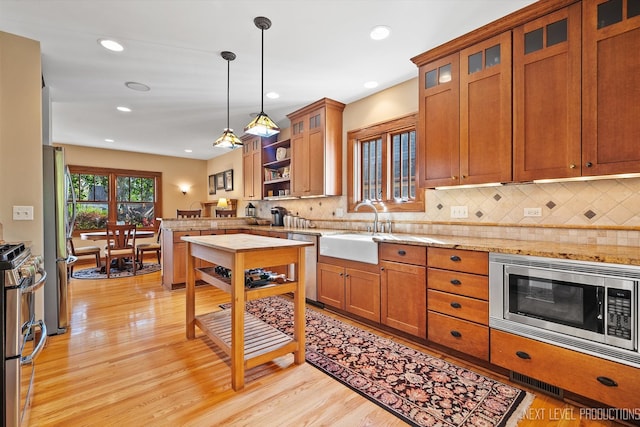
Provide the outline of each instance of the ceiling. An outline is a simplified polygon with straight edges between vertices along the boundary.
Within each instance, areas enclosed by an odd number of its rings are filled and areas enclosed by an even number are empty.
[[[261,108],[261,31],[252,23],[255,16],[267,16],[272,22],[272,27],[264,32],[264,92],[276,91],[281,96],[276,100],[264,98],[264,110],[281,128],[290,126],[286,114],[326,96],[347,104],[417,76],[417,69],[410,58],[532,3],[528,0],[251,0],[60,0],[0,0],[0,30],[41,41],[44,83],[49,87],[52,101],[52,138],[54,142],[199,159],[210,159],[229,150],[211,147],[227,125],[227,63],[219,54],[227,49],[238,56],[230,65],[230,125],[240,137],[245,126]],[[124,45],[125,51],[116,53],[103,49],[96,41],[101,38],[114,38]],[[381,41],[370,40],[369,33],[376,24],[391,27],[391,37]],[[129,81],[143,83],[152,89],[146,92],[134,91],[124,85]],[[377,81],[380,85],[372,90],[362,86],[369,81]],[[127,114],[117,111],[116,106],[127,106],[133,110]]]

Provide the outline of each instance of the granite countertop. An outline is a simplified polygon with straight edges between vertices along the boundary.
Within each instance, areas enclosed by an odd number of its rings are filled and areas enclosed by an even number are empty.
[[[473,237],[436,235],[428,236],[393,234],[381,234],[373,239],[382,242],[386,242],[428,246],[435,247],[482,251],[510,254],[515,254],[587,261],[632,265],[640,265],[640,247],[626,246],[590,245],[565,242],[533,241],[505,239],[497,239]]]
[[[640,266],[640,247],[631,246],[591,245],[566,242],[537,241],[443,235],[418,235],[398,233],[375,233],[374,240],[380,242],[405,244],[423,246],[513,254],[577,260],[595,262],[602,262]],[[320,236],[324,235],[348,233],[364,233],[351,230],[312,228],[294,228],[252,225],[244,224],[220,224],[217,229],[239,229],[287,232]],[[212,227],[172,227],[171,231],[185,231],[208,230]]]

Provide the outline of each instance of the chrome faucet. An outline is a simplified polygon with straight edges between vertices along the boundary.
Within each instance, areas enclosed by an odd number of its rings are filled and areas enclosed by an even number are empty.
[[[370,201],[369,200],[365,200],[365,201],[359,203],[355,206],[354,211],[358,211],[358,209],[362,206],[367,206],[371,208],[373,210],[374,214],[374,220],[372,234],[375,234],[378,230],[378,213],[377,209],[374,204]]]

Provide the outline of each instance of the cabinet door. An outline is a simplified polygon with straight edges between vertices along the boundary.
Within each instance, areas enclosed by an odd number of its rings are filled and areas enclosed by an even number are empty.
[[[186,242],[179,243],[173,243],[173,271],[172,284],[181,283],[185,283],[186,279]]]
[[[251,136],[242,138],[243,144],[243,194],[245,199],[254,200],[258,200],[262,198],[262,172],[261,149],[261,139],[258,137]]]
[[[459,53],[449,56],[420,67],[419,74],[420,95],[419,100],[419,125],[417,155],[420,187],[428,187],[455,185],[459,183]]]
[[[309,190],[309,177],[307,168],[307,164],[309,156],[309,146],[307,142],[308,134],[306,130],[307,116],[302,116],[301,118],[292,123],[291,148],[292,152],[291,155],[292,159],[291,168],[291,178],[292,194],[296,196],[304,195]]]
[[[378,274],[351,269],[345,269],[345,288],[346,292],[345,305],[345,309],[354,314],[376,322],[380,322],[380,277]]]
[[[324,195],[324,179],[325,173],[332,173],[333,171],[325,171],[325,134],[324,130],[325,122],[325,109],[321,108],[309,114],[308,119],[308,136],[307,165],[306,169],[308,188],[304,195]]]
[[[640,96],[640,54],[640,8],[637,1],[627,0],[585,0],[583,4],[583,65],[583,121],[582,138],[583,146],[582,175],[595,175],[640,172],[640,151],[637,144],[640,139],[640,105],[638,101]]]
[[[577,3],[566,8],[532,21],[514,29],[513,53],[514,71],[513,101],[514,105],[514,177],[516,181],[580,176],[581,146],[581,5]]]
[[[511,149],[512,145],[511,126],[511,77],[512,73],[511,52],[511,32],[507,32],[460,51],[460,185],[512,181],[512,164]]]
[[[321,263],[317,263],[317,274],[318,284],[317,288],[318,292],[318,300],[326,304],[337,308],[344,309],[345,296],[344,281],[344,268],[342,267]]]
[[[426,267],[383,261],[380,262],[381,278],[381,323],[394,328],[422,338],[426,338]]]

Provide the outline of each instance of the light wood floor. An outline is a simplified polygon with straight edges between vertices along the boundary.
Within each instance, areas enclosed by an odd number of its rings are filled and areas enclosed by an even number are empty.
[[[28,426],[206,426],[399,426],[405,424],[386,411],[307,364],[294,365],[291,355],[248,371],[245,389],[239,392],[231,391],[228,358],[197,330],[198,338],[188,341],[185,336],[185,290],[167,291],[162,288],[160,272],[131,278],[103,280],[71,280],[71,326],[67,334],[50,337],[47,347],[37,360],[35,391]],[[578,418],[578,409],[540,394],[518,426],[610,426],[616,424],[587,422]],[[197,312],[209,311],[228,301],[227,296],[212,286],[197,287]],[[506,382],[506,379],[478,369],[484,374]],[[565,413],[569,419],[560,420]]]

